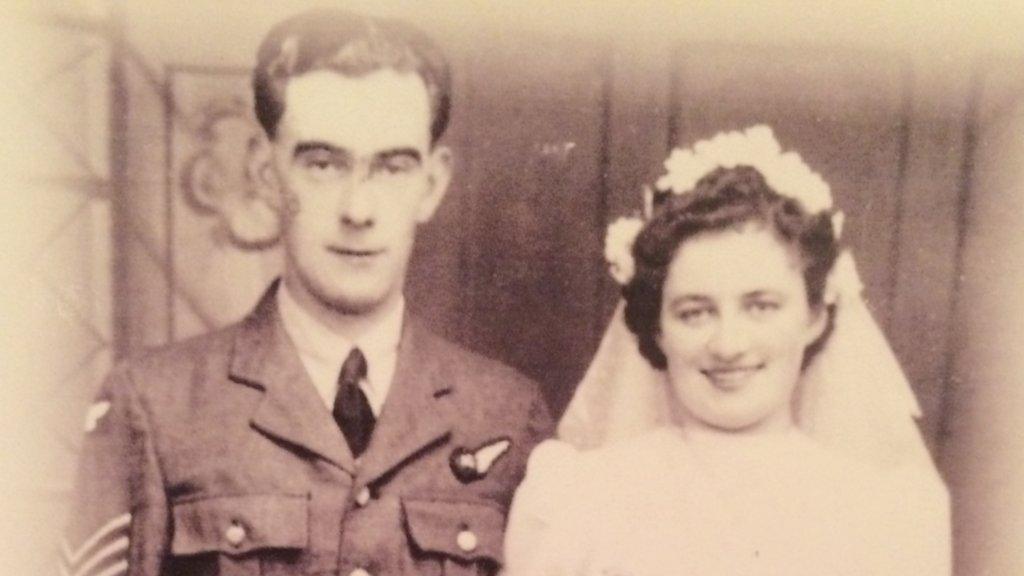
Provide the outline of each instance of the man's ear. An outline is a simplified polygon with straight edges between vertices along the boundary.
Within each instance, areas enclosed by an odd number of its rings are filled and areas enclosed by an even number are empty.
[[[417,222],[421,224],[428,222],[433,216],[445,195],[451,180],[453,163],[453,156],[451,150],[446,146],[437,145],[433,148],[426,160],[426,165],[428,180],[428,186],[419,204],[417,215]]]

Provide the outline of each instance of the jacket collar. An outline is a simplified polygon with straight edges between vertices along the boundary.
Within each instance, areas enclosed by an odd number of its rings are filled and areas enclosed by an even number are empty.
[[[252,425],[266,434],[307,450],[357,476],[357,483],[369,483],[379,478],[419,451],[442,439],[450,432],[453,421],[452,388],[445,365],[447,358],[442,341],[407,313],[404,320],[395,375],[369,445],[358,466],[341,433],[316,390],[280,320],[276,294],[280,281],[275,281],[252,312],[241,323],[235,338],[230,367],[230,376],[234,381],[260,389],[264,394],[251,419]]]
[[[446,366],[450,359],[450,353],[441,339],[434,335],[415,318],[406,314],[394,378],[368,447],[361,459],[357,476],[357,484],[369,484],[383,476],[419,452],[444,439],[449,433],[454,423],[454,389],[450,375],[454,372]]]
[[[230,377],[235,381],[260,389],[264,394],[251,419],[252,425],[264,433],[314,453],[351,473],[355,470],[354,460],[341,433],[316,390],[281,322],[276,297],[279,281],[275,281],[261,299],[254,310],[242,322],[235,338],[230,367]]]

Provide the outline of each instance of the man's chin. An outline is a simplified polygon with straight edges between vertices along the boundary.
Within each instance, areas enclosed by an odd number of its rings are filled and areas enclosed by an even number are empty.
[[[348,316],[363,316],[374,312],[383,307],[385,298],[377,296],[344,294],[346,295],[333,294],[320,299],[322,304],[327,308],[337,313]]]

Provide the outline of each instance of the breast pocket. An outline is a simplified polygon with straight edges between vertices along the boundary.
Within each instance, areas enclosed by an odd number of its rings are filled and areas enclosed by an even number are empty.
[[[214,574],[229,576],[261,574],[261,561],[272,557],[294,563],[299,562],[302,550],[308,547],[309,515],[307,495],[264,495],[260,494],[211,497],[173,503],[173,535],[171,543],[172,562],[178,568],[175,572],[185,574]]]
[[[403,499],[403,508],[410,547],[417,562],[441,566],[441,573],[446,576],[481,575],[495,575],[502,565],[502,549],[506,512],[501,506],[485,502],[424,499]],[[436,573],[436,569],[423,570],[429,573]]]

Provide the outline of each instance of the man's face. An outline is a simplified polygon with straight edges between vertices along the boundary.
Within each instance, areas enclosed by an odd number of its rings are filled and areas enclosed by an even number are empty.
[[[442,197],[449,179],[450,155],[445,147],[432,148],[429,129],[431,116],[427,89],[418,75],[385,69],[354,78],[329,71],[314,71],[291,79],[286,87],[285,108],[273,145],[272,165],[279,192],[286,260],[284,280],[298,300],[351,315],[367,315],[400,297],[418,223],[429,221]]]

